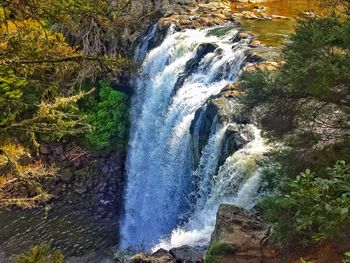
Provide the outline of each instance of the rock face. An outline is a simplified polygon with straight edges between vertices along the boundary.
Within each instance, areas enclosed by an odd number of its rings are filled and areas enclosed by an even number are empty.
[[[53,164],[59,168],[57,177],[49,185],[51,191],[59,202],[80,205],[90,210],[95,217],[100,218],[109,218],[115,220],[121,206],[123,181],[124,179],[124,166],[123,162],[124,157],[119,152],[101,153],[90,152],[74,144],[42,143],[40,150],[40,158],[44,163]]]
[[[273,248],[268,246],[266,241],[269,234],[269,227],[262,222],[257,216],[241,208],[232,205],[222,204],[219,208],[217,215],[217,219],[215,228],[211,238],[211,245],[218,242],[228,244],[232,249],[229,254],[224,255],[224,259],[223,262],[242,263],[251,263],[274,262],[276,254]]]

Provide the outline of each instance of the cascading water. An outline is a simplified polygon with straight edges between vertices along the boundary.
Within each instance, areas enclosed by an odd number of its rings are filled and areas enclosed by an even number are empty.
[[[249,124],[249,128],[254,135],[254,139],[243,148],[229,157],[209,183],[205,179],[200,183],[200,190],[209,194],[200,196],[200,200],[196,202],[194,211],[185,224],[173,230],[170,237],[162,240],[152,250],[156,250],[160,248],[168,249],[184,245],[201,246],[207,245],[215,225],[216,214],[219,205],[224,203],[228,204],[232,204],[249,209],[255,204],[255,201],[258,197],[258,189],[260,185],[260,175],[257,162],[268,149],[260,135],[260,131],[255,127]],[[205,158],[205,149],[200,162]],[[210,187],[210,192],[206,189]],[[220,129],[218,133],[223,132]]]
[[[144,245],[148,248],[165,238],[158,246],[164,247],[186,244],[197,244],[207,242],[214,225],[216,209],[221,202],[235,203],[248,207],[251,202],[246,198],[253,198],[259,183],[259,177],[255,168],[249,169],[255,173],[251,175],[248,167],[264,149],[259,133],[254,126],[255,139],[243,149],[227,159],[225,163],[218,170],[218,163],[223,138],[228,124],[221,124],[214,120],[212,124],[210,137],[202,153],[198,168],[193,172],[190,126],[196,111],[206,103],[210,97],[217,94],[228,84],[237,78],[245,58],[245,52],[248,48],[248,40],[232,41],[238,33],[238,29],[225,27],[217,27],[203,30],[186,30],[176,33],[171,27],[162,43],[152,50],[147,50],[149,43],[143,43],[136,52],[137,60],[143,60],[141,70],[135,83],[136,91],[132,104],[132,124],[126,168],[128,180],[125,197],[125,216],[121,227],[122,247]],[[154,27],[145,41],[150,41],[155,34]],[[190,198],[195,195],[195,202]]]

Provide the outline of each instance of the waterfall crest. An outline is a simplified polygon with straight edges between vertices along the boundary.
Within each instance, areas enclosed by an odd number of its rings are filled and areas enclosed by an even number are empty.
[[[259,175],[255,168],[247,169],[247,162],[253,164],[256,158],[253,152],[259,155],[265,150],[258,130],[253,127],[255,137],[253,141],[232,156],[219,168],[218,164],[222,142],[228,123],[212,122],[210,137],[202,153],[198,167],[194,171],[191,143],[190,127],[196,111],[206,103],[210,97],[216,95],[228,84],[237,78],[245,58],[245,52],[248,48],[247,40],[232,41],[239,31],[231,26],[224,36],[219,34],[221,27],[197,30],[190,29],[178,32],[170,28],[162,43],[157,47],[147,51],[148,43],[142,43],[136,54],[138,60],[143,60],[141,69],[135,82],[136,92],[132,102],[132,123],[126,167],[127,179],[125,198],[125,215],[121,227],[122,247],[144,244],[147,248],[160,242],[155,248],[207,242],[214,225],[216,209],[221,202],[236,203],[248,208],[259,184]],[[150,41],[156,32],[153,27],[145,41]]]

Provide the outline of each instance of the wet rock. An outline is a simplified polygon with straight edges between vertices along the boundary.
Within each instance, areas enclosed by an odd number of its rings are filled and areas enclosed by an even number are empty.
[[[249,129],[245,129],[245,125],[229,125],[226,130],[223,141],[222,146],[219,163],[219,166],[221,166],[229,156],[230,156],[235,152],[241,149],[249,142],[253,139],[253,135]]]
[[[200,45],[199,45],[197,49],[197,51],[195,57],[191,59],[186,63],[184,72],[181,75],[178,79],[176,83],[174,88],[173,93],[176,93],[177,89],[183,85],[186,79],[187,78],[198,68],[201,61],[208,53],[212,53],[218,46],[214,44],[210,43],[204,43]]]
[[[177,262],[188,263],[199,263],[203,262],[203,257],[205,253],[206,249],[205,247],[193,247],[185,245],[177,248],[172,248],[169,252],[173,255]]]
[[[258,216],[242,208],[231,205],[223,204],[219,206],[215,228],[211,238],[211,244],[218,242],[227,244],[233,249],[225,257],[224,263],[225,262],[245,263],[249,262],[254,263],[269,262],[276,254],[275,250],[267,244],[267,239],[269,235],[269,227],[261,221]]]

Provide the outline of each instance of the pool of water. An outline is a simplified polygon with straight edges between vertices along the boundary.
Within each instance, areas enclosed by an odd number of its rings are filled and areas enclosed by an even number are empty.
[[[316,0],[267,0],[269,1],[257,4],[232,3],[232,12],[250,11],[259,6],[267,7],[263,12],[272,15],[278,15],[288,17],[288,20],[268,20],[264,21],[258,20],[248,20],[246,19],[242,20],[244,29],[257,35],[259,41],[266,45],[281,48],[287,39],[290,33],[294,32],[297,17],[300,12],[316,10],[319,10]]]
[[[44,209],[8,211],[0,210],[0,226],[1,230],[0,237],[0,252],[4,252],[8,256],[20,253],[35,245],[51,243],[54,248],[60,248],[66,257],[75,256],[79,256],[96,251],[110,251],[113,246],[117,244],[118,236],[117,225],[111,225],[110,223],[95,219],[89,211],[73,205],[58,205],[48,211]]]

